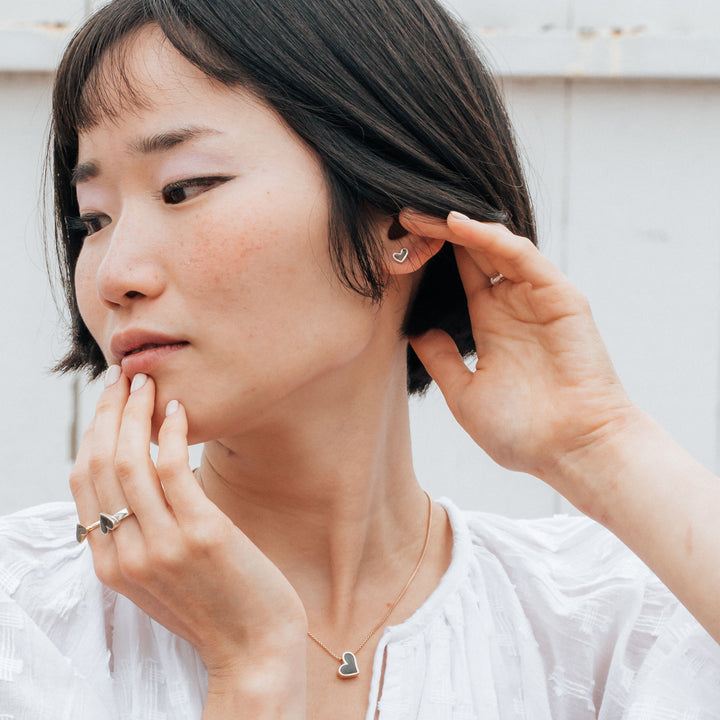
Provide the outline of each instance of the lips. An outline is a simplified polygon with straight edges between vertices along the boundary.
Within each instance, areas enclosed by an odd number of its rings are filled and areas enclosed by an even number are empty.
[[[132,368],[136,372],[147,370],[141,366],[153,359],[157,359],[183,347],[188,345],[187,341],[178,337],[143,329],[129,329],[115,334],[111,339],[110,350],[116,362],[122,365],[124,371],[131,376],[134,372],[127,372]]]
[[[131,350],[125,354],[126,356],[135,354],[146,350],[161,347],[165,344],[159,344],[151,343],[142,346],[139,348]],[[176,344],[175,342],[171,344]]]

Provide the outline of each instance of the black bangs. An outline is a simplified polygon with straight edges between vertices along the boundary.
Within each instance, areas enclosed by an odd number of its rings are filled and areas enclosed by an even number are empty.
[[[53,106],[53,117],[56,142],[76,144],[77,134],[95,125],[105,116],[113,117],[119,110],[118,103],[125,99],[135,102],[139,100],[127,75],[125,57],[128,49],[121,41],[132,31],[152,22],[152,18],[142,11],[142,3],[125,3],[127,7],[123,23],[104,20],[102,16],[108,12],[107,6],[92,16],[71,41],[58,70],[54,89]]]

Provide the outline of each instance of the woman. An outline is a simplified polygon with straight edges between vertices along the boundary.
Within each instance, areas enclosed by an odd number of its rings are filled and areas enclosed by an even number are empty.
[[[22,717],[75,716],[210,718],[380,717],[647,717],[658,700],[664,717],[717,716],[719,654],[717,480],[670,442],[625,396],[597,335],[585,300],[534,247],[531,209],[501,103],[460,29],[430,0],[294,1],[114,0],[82,27],[65,55],[56,81],[53,134],[58,246],[73,324],[73,346],[60,368],[105,373],[105,386],[70,480],[76,507],[48,506],[7,518],[3,524],[5,713]],[[430,379],[435,377],[459,422],[499,463],[538,475],[639,553],[706,629],[684,612],[650,572],[603,529],[585,519],[514,523],[490,516],[462,514],[447,501],[433,504],[416,483],[411,461],[406,390],[421,391]],[[205,442],[202,464],[195,474],[187,464],[187,442]],[[478,346],[474,373],[461,360]],[[156,465],[149,457],[151,439],[160,446]]]

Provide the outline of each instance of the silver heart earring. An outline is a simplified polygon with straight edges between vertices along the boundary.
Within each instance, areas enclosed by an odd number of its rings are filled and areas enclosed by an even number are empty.
[[[403,263],[407,258],[409,254],[408,248],[403,248],[399,251],[392,254],[393,259],[399,263]]]

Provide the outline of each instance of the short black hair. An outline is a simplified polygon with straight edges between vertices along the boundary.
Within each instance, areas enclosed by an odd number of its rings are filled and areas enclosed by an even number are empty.
[[[503,223],[516,233],[536,241],[533,211],[509,122],[497,87],[464,28],[434,0],[113,0],[89,18],[78,30],[62,58],[55,81],[50,144],[55,203],[56,247],[64,293],[69,308],[72,338],[70,350],[55,368],[64,371],[87,369],[94,378],[106,368],[104,357],[81,318],[75,297],[74,270],[83,242],[66,218],[78,215],[77,197],[70,179],[78,158],[78,134],[118,111],[106,83],[123,84],[132,96],[132,87],[120,63],[101,63],[108,53],[122,50],[123,41],[148,24],[157,25],[175,48],[206,75],[230,87],[243,87],[265,100],[318,155],[323,165],[330,202],[329,233],[331,257],[339,277],[348,287],[380,303],[388,281],[380,240],[373,229],[377,211],[393,217],[405,206],[443,218],[453,209],[479,220]],[[449,331],[464,356],[475,351],[467,305],[451,246],[447,244],[427,264],[405,319],[403,333],[412,336],[434,327]],[[408,345],[408,392],[424,392],[431,380],[412,348]]]

